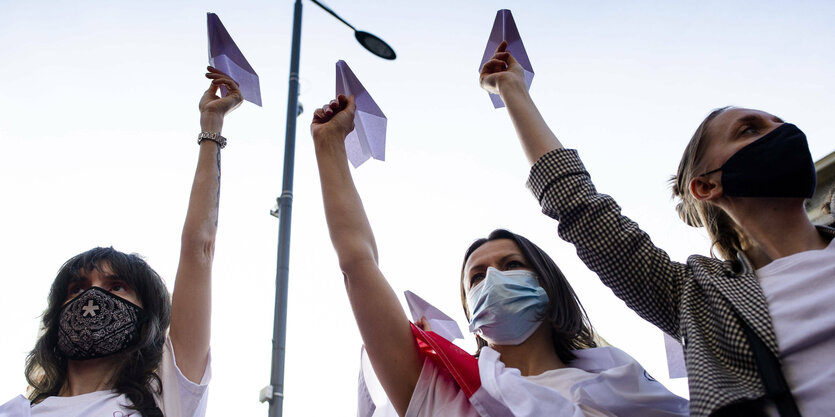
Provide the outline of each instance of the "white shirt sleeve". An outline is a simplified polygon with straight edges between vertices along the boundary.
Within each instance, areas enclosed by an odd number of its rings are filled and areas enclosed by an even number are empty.
[[[0,406],[0,417],[31,417],[30,403],[29,400],[20,395]]]
[[[206,413],[209,380],[211,379],[211,354],[209,354],[203,376],[199,384],[193,382],[184,376],[176,364],[175,354],[170,339],[166,338],[161,362],[158,373],[161,380],[163,389],[161,396],[154,395],[158,405],[166,417],[203,417]]]

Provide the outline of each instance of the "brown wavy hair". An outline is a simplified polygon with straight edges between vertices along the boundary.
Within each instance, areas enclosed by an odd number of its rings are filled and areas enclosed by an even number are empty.
[[[26,360],[25,377],[32,388],[28,399],[36,404],[48,397],[58,395],[67,377],[67,360],[56,346],[60,313],[67,297],[68,285],[94,270],[101,271],[105,265],[117,276],[135,290],[142,303],[147,319],[143,324],[138,342],[118,354],[118,365],[113,382],[113,390],[128,397],[133,404],[132,408],[146,415],[161,415],[153,397],[153,393],[162,394],[162,384],[156,371],[160,363],[167,330],[170,323],[171,302],[167,288],[160,277],[145,261],[135,254],[126,254],[111,248],[97,247],[73,257],[64,263],[52,285],[48,298],[48,306],[42,316],[41,335]]]
[[[552,340],[555,351],[562,362],[567,364],[576,358],[572,350],[597,347],[592,326],[582,305],[564,275],[554,261],[539,247],[524,237],[503,229],[496,229],[485,238],[479,239],[472,243],[466,252],[462,266],[460,286],[462,305],[468,321],[470,317],[465,294],[464,281],[464,268],[467,261],[474,251],[487,242],[500,239],[510,239],[518,246],[528,264],[537,274],[540,284],[546,292],[549,301],[543,319],[551,325],[553,336]],[[476,335],[478,346],[478,354],[483,347],[487,346],[487,342]]]

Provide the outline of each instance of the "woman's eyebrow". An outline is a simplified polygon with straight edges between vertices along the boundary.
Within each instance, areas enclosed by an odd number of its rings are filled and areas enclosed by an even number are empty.
[[[75,274],[77,275],[73,275],[68,281],[68,284],[72,284],[82,282],[88,282],[91,280],[85,275]]]
[[[119,282],[129,286],[131,286],[126,280],[118,275],[111,273],[107,274],[103,275],[104,280],[108,283]]]
[[[507,255],[506,255],[501,258],[500,257],[499,264],[503,264],[509,260],[517,258],[521,260],[524,260],[524,256],[522,254],[518,253],[511,253]]]
[[[745,124],[752,124],[761,121],[761,117],[757,115],[750,114],[737,119],[735,126],[736,125],[737,127]]]
[[[484,265],[485,264],[478,264],[466,269],[465,274],[465,278],[469,280],[470,276],[470,275],[473,271],[486,269]]]
[[[736,135],[740,133],[740,128],[743,126],[757,126],[761,125],[764,118],[758,115],[753,114],[749,114],[736,119],[734,122],[731,129],[731,134]]]

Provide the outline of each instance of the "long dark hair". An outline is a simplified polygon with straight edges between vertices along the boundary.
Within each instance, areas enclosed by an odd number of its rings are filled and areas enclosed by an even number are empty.
[[[561,361],[567,364],[576,358],[572,350],[596,347],[593,330],[586,313],[579,300],[556,263],[539,247],[524,237],[503,229],[496,229],[485,238],[475,240],[467,250],[463,261],[460,284],[462,304],[467,318],[471,318],[467,305],[464,284],[464,268],[468,259],[474,251],[487,242],[499,239],[510,239],[517,245],[528,263],[538,275],[540,283],[548,296],[549,301],[543,319],[551,325],[554,348]],[[476,336],[479,351],[488,344],[481,337]]]
[[[48,306],[42,317],[42,333],[26,360],[25,375],[32,389],[29,395],[30,401],[37,403],[48,397],[58,395],[67,377],[67,360],[57,347],[57,336],[61,310],[67,298],[68,286],[91,271],[107,268],[136,291],[147,317],[143,324],[138,342],[124,351],[118,353],[117,368],[112,382],[114,391],[126,395],[133,404],[132,408],[144,413],[157,408],[151,391],[162,394],[162,385],[159,377],[155,372],[161,362],[163,347],[170,320],[171,303],[168,291],[161,278],[145,261],[135,254],[126,254],[111,248],[97,247],[69,259],[60,269],[49,293]]]

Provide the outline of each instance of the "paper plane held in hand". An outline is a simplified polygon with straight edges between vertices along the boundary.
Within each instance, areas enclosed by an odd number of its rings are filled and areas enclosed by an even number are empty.
[[[463,335],[457,323],[453,319],[412,292],[408,290],[404,292],[412,317],[414,323],[418,323],[422,317],[426,318],[432,331],[450,341],[457,339],[463,339]]]
[[[349,160],[355,169],[371,157],[381,161],[385,160],[385,140],[387,119],[370,95],[354,74],[345,61],[339,60],[336,64],[336,95],[343,94],[347,96],[354,95],[356,106],[354,118],[355,129],[349,133],[345,140],[346,149]]]
[[[525,81],[527,88],[529,89],[533,79],[534,73],[516,25],[510,10],[503,9],[498,11],[493,26],[481,63],[478,69],[480,72],[485,63],[494,55],[499,45],[503,41],[507,41],[508,45],[506,51],[510,53],[523,68]],[[495,108],[505,107],[499,95],[493,94],[489,94]]]
[[[261,98],[259,78],[257,74],[248,62],[229,34],[216,14],[207,12],[207,23],[209,51],[209,64],[228,75],[237,82],[244,99],[260,106],[262,105]],[[221,96],[225,96],[229,93],[225,86],[221,86]]]

